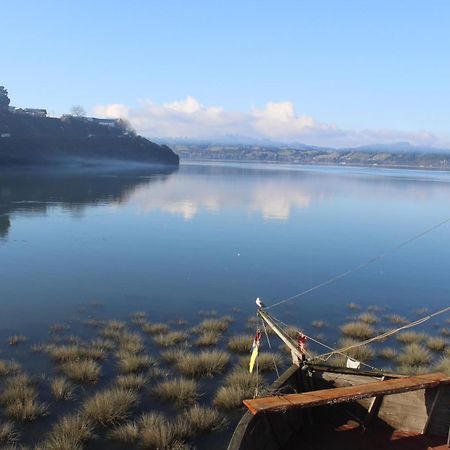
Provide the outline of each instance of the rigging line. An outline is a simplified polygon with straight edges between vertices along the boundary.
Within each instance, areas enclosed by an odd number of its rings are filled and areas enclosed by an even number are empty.
[[[329,358],[335,354],[339,354],[346,357],[346,358],[355,359],[350,356],[339,349],[335,349],[323,343],[312,338],[304,333],[303,333],[307,338],[333,351],[322,355],[318,355],[312,358],[311,359],[311,360],[320,359],[326,362]],[[360,364],[378,372],[381,370],[361,361],[358,361]],[[271,316],[271,318],[277,321],[287,327],[289,326],[283,322],[275,317]]]
[[[263,326],[266,337],[268,344],[270,350],[272,350],[271,342],[270,341],[267,331],[264,321],[262,321]],[[277,374],[277,378],[281,377],[280,376],[273,352],[271,352],[271,354],[273,362],[274,367]]]
[[[360,270],[377,261],[382,260],[396,251],[411,243],[429,233],[450,222],[450,217],[414,236],[385,252],[369,259],[350,269],[335,276],[308,289],[297,294],[279,301],[265,308],[267,310],[300,297],[327,285],[331,284],[351,274]]]
[[[356,343],[356,344],[327,353],[318,356],[324,357],[328,357],[337,352],[344,352],[349,350],[360,346],[369,344],[377,340],[383,339],[397,333],[401,331],[421,324],[427,321],[436,316],[444,313],[450,310],[450,306],[443,309],[422,318],[415,321],[392,330],[390,330],[377,336],[373,337],[361,342]]]

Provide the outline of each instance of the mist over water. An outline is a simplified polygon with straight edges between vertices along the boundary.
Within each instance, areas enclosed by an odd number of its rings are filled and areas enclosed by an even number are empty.
[[[211,309],[228,312],[233,306],[243,309],[243,320],[254,313],[254,300],[258,295],[268,304],[292,295],[383,252],[450,216],[450,174],[442,172],[282,166],[255,164],[183,164],[176,173],[156,173],[143,170],[123,172],[23,173],[0,173],[0,339],[12,332],[38,333],[50,324],[74,315],[82,304],[95,300],[103,301],[111,317],[127,316],[132,311],[144,309],[156,320],[197,314],[198,310]],[[416,308],[438,309],[448,304],[450,289],[448,270],[450,263],[450,227],[445,226],[385,259],[345,279],[272,311],[281,318],[295,318],[299,325],[312,319],[335,321],[346,316],[345,305],[349,302],[371,305],[376,304],[406,315]]]

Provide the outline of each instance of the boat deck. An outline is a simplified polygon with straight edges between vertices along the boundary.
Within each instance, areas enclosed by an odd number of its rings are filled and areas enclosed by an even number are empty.
[[[336,450],[380,450],[449,450],[444,438],[409,432],[405,432],[393,430],[386,427],[374,427],[364,430],[357,424],[346,424],[336,428],[332,428],[325,426],[314,426],[302,431],[303,432],[288,444],[287,449],[315,450],[331,449]]]

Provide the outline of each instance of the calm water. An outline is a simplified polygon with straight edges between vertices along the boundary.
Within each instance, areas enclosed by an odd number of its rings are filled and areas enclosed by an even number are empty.
[[[91,172],[62,174],[0,173],[0,334],[36,330],[76,313],[83,304],[95,300],[104,301],[106,314],[117,317],[142,308],[161,319],[196,315],[199,310],[214,309],[223,312],[239,306],[247,316],[254,312],[254,298],[260,296],[268,304],[307,288],[388,249],[409,237],[450,216],[450,174],[441,172],[281,166],[250,164],[199,164],[181,166],[178,172],[168,174]],[[449,304],[450,228],[448,224],[386,259],[347,278],[273,311],[282,318],[294,314],[299,324],[315,319],[334,320],[347,314],[344,306],[349,302],[381,305],[406,315],[413,309],[425,306],[432,310]]]

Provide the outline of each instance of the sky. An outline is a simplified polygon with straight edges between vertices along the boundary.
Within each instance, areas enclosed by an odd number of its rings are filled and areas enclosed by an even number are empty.
[[[347,146],[400,142],[450,148],[450,2],[446,0],[313,0],[258,0],[152,0],[105,1],[7,0],[2,3],[0,83],[8,88],[13,105],[20,107],[44,107],[55,117],[68,112],[73,105],[82,105],[90,115],[127,118],[140,134],[154,138],[176,137],[205,138],[232,135],[316,145]]]

